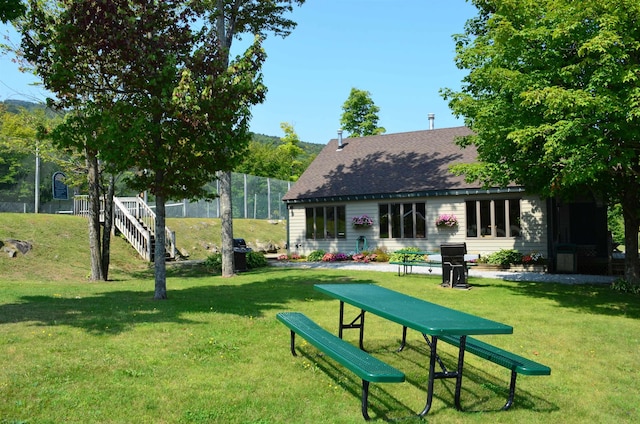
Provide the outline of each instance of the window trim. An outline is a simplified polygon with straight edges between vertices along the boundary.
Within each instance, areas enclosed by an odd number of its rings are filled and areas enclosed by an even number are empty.
[[[378,203],[379,221],[379,238],[391,240],[407,240],[412,239],[425,240],[428,238],[427,213],[427,202],[407,202],[397,201],[399,202]],[[411,218],[412,236],[406,238],[405,229],[405,221],[408,217],[411,213]],[[418,230],[421,228],[425,229],[423,237],[418,237]],[[419,209],[424,211],[424,215],[421,219],[418,215]],[[384,222],[387,226],[386,229],[381,228]],[[418,204],[423,205],[423,208],[417,206]],[[398,227],[393,227],[395,223]],[[386,220],[382,218],[386,216]]]
[[[346,238],[346,205],[335,205],[323,206],[318,205],[305,207],[305,240],[337,240]],[[327,219],[332,214],[327,209],[333,209],[332,220]],[[322,228],[318,230],[318,223],[320,219]],[[319,232],[323,233],[324,237],[318,237]],[[310,232],[309,223],[311,222],[313,226]],[[332,224],[332,227],[329,231],[329,224]],[[327,237],[327,234],[334,234],[330,237]],[[311,211],[312,216],[308,216]]]
[[[471,199],[465,200],[465,215],[466,222],[465,237],[473,239],[482,238],[505,239],[509,238],[514,239],[522,237],[522,230],[520,222],[516,224],[518,229],[517,234],[513,235],[511,222],[512,202],[517,202],[518,217],[518,221],[521,221],[522,198],[498,197],[500,198],[482,199]],[[504,207],[503,212],[503,216],[501,220],[504,224],[504,228],[505,236],[498,235],[498,226],[496,220],[496,202],[503,202]],[[486,220],[487,216],[482,214],[483,206],[482,202],[489,202],[488,218],[489,218],[487,227],[490,232],[485,232],[483,224]],[[469,216],[469,205],[472,201],[475,205],[475,223]],[[471,225],[475,225],[475,235],[470,235]]]

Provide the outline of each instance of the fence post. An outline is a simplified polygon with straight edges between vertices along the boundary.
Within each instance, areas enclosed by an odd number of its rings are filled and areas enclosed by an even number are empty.
[[[268,214],[267,219],[271,219],[271,185],[270,178],[267,178],[267,200]]]

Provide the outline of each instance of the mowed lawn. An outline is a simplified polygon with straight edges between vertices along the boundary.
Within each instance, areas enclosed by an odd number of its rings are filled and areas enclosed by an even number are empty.
[[[371,283],[514,326],[514,334],[481,338],[494,344],[552,367],[552,376],[520,376],[514,405],[510,411],[498,411],[507,398],[508,370],[467,354],[462,395],[462,413],[453,407],[454,380],[436,380],[433,407],[424,421],[432,423],[610,423],[637,422],[640,418],[640,297],[616,293],[605,285],[568,285],[471,278],[472,290],[465,291],[440,288],[438,276],[412,275],[399,277],[394,273],[320,269],[288,269],[271,267],[225,279],[192,269],[170,271],[167,301],[153,301],[153,276],[146,271],[122,272],[112,282],[96,283],[41,279],[19,281],[0,278],[0,423],[363,423],[360,408],[361,380],[305,343],[299,343],[300,356],[294,358],[289,351],[289,332],[274,316],[284,310],[301,311],[332,332],[337,330],[338,302],[313,290],[313,283]],[[409,348],[397,354],[401,327],[368,314],[365,342],[370,353],[407,373],[407,381],[399,384],[371,384],[370,413],[374,422],[420,422],[414,415],[425,407],[428,349],[420,334],[409,331]],[[451,368],[455,367],[455,348],[441,343],[442,360]],[[344,337],[355,343],[357,330]]]

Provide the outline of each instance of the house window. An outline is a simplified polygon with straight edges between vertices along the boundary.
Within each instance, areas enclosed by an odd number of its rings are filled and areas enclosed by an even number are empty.
[[[497,200],[488,200],[466,201],[466,220],[467,224],[466,233],[467,237],[518,237],[522,236],[520,224],[520,199],[499,199]]]
[[[390,204],[379,204],[379,224],[380,238],[426,238],[426,203],[394,203]]]
[[[305,209],[306,219],[306,239],[328,239],[345,238],[346,234],[346,210],[345,206],[321,206],[317,207],[309,207]]]

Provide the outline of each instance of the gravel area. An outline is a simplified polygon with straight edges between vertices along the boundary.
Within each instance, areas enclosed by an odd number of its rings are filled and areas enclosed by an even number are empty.
[[[480,271],[476,270],[472,267],[469,272],[470,277],[492,278],[510,281],[543,282],[550,282],[568,284],[609,284],[619,278],[615,276],[599,275],[569,274],[556,274],[529,272],[512,272],[507,270],[498,272]],[[297,262],[269,261],[274,266],[282,267],[309,268],[328,268],[354,270],[362,270],[398,273],[398,266],[384,263],[324,262]],[[413,267],[413,274],[429,274],[428,267]],[[442,270],[440,267],[432,269],[431,275],[442,275]]]

